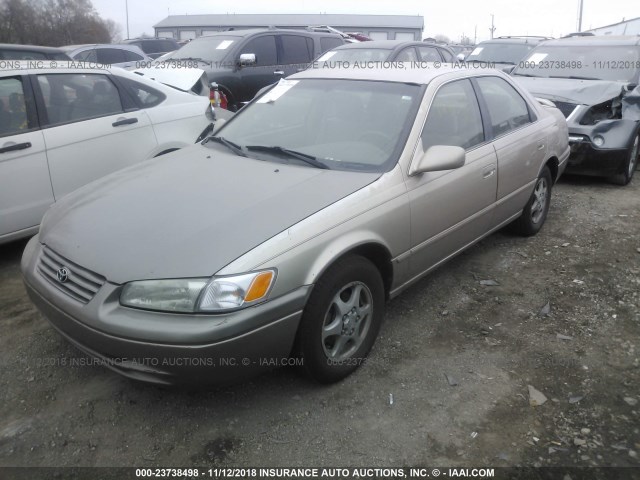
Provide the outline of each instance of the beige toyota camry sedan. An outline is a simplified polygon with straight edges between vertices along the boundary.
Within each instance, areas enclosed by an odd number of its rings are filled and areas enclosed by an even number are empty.
[[[46,214],[39,234],[27,244],[22,263],[25,282],[32,300],[64,338],[115,371],[135,379],[165,384],[231,382],[295,359],[311,377],[321,382],[335,382],[355,371],[372,348],[384,317],[385,303],[437,267],[492,232],[508,225],[525,236],[539,232],[549,212],[552,185],[564,170],[569,153],[567,128],[564,117],[552,104],[542,105],[502,72],[442,68],[414,70],[408,67],[393,69],[320,68],[292,75],[258,97],[203,142],[103,178],[58,201]]]

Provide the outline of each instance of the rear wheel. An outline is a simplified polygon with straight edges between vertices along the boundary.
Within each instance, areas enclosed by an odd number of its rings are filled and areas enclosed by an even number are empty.
[[[384,313],[384,286],[380,273],[372,263],[363,257],[352,255],[343,258],[327,270],[315,286],[306,306],[298,333],[297,348],[307,374],[319,382],[328,383],[339,381],[350,374],[362,364],[373,345],[378,334]]]
[[[624,186],[630,183],[638,165],[640,154],[640,134],[637,134],[631,148],[626,162],[623,170],[625,171],[610,178],[611,182],[620,186]]]
[[[552,185],[552,177],[549,168],[545,166],[541,172],[537,180],[532,194],[520,217],[513,222],[512,226],[515,232],[524,236],[531,236],[537,234],[542,227],[546,219],[550,205]]]

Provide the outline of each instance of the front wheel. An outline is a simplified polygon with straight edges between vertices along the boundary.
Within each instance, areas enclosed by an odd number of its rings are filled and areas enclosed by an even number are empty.
[[[377,337],[384,313],[385,298],[383,281],[377,268],[368,260],[360,256],[350,255],[340,260],[327,270],[316,284],[305,308],[297,337],[297,349],[306,373],[315,380],[324,383],[332,383],[341,380],[353,372],[364,362]]]
[[[551,199],[552,181],[552,177],[549,168],[545,166],[541,172],[536,182],[533,192],[520,217],[512,223],[513,227],[516,233],[525,236],[531,236],[537,234],[542,227],[547,217]]]
[[[628,185],[631,181],[638,165],[640,154],[640,133],[635,138],[635,139],[624,167],[624,172],[614,176],[610,179],[612,183],[622,186]]]

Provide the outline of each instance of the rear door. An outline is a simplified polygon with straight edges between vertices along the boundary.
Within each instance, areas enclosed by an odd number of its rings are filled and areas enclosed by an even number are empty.
[[[156,147],[157,141],[149,118],[145,112],[133,106],[132,101],[125,92],[118,89],[108,74],[88,73],[53,73],[36,75],[34,79],[39,103],[39,109],[44,112],[45,120],[43,127],[44,139],[46,144],[53,189],[56,199],[102,176],[146,159]]]
[[[279,48],[278,62],[284,77],[285,77],[306,69],[312,61],[314,57],[314,45],[313,38],[305,36],[292,34],[281,34],[277,36]]]
[[[39,129],[34,101],[28,76],[0,76],[0,240],[10,234],[39,225],[46,210],[54,201],[47,163],[43,134]]]
[[[533,186],[546,155],[547,148],[545,131],[539,127],[535,114],[515,88],[504,79],[494,76],[487,76],[474,79],[478,88],[481,99],[486,106],[497,156],[499,177],[497,200],[498,204],[495,214],[495,223],[499,224],[517,214],[523,209],[531,194]]]

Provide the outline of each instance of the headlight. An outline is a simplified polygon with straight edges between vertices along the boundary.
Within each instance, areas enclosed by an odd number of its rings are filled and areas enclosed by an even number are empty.
[[[125,285],[120,297],[120,303],[125,306],[158,311],[195,313],[202,312],[218,312],[246,307],[257,303],[266,299],[274,282],[276,274],[274,270],[268,270],[227,277],[215,277],[211,279],[191,279],[155,280],[132,282]]]

